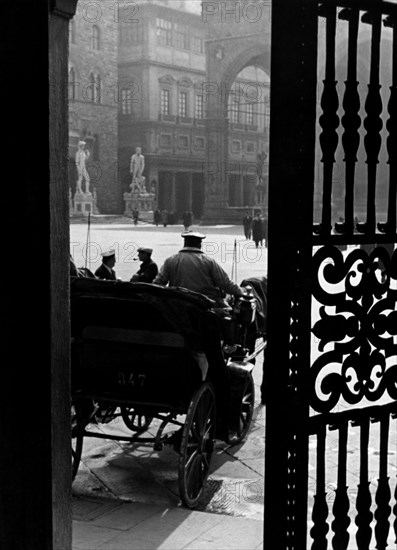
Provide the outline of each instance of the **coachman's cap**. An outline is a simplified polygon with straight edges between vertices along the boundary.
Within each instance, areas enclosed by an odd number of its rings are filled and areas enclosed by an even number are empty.
[[[114,249],[110,249],[101,253],[102,257],[103,257],[105,258],[110,257],[115,255],[115,251]]]
[[[79,146],[87,144],[86,143],[86,142],[82,140],[78,142],[78,144]]]
[[[149,254],[147,255],[151,255],[153,251],[153,249],[152,248],[144,247],[139,247],[138,250],[138,252],[143,252]]]
[[[190,238],[205,239],[206,237],[207,236],[197,231],[188,231],[181,234],[182,239],[183,238]]]

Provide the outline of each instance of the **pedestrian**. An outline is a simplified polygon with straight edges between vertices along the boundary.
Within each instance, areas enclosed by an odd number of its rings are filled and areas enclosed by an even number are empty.
[[[136,226],[138,224],[139,216],[139,212],[135,206],[132,213],[133,221],[134,225]]]
[[[192,212],[187,210],[186,210],[183,215],[183,224],[186,232],[187,232],[192,224]]]
[[[168,211],[165,209],[164,208],[161,214],[162,222],[164,227],[167,227],[168,223]]]
[[[168,215],[168,224],[173,225],[176,223],[176,214],[174,210],[171,210]]]
[[[152,253],[153,249],[146,247],[139,247],[138,250],[138,259],[142,262],[140,268],[136,274],[132,276],[130,282],[139,282],[152,283],[154,279],[158,273],[158,266],[151,258]]]
[[[263,236],[264,246],[267,247],[268,231],[268,219],[266,218],[264,218],[262,223],[263,227]]]
[[[116,274],[114,268],[116,261],[115,252],[114,248],[109,250],[101,253],[102,257],[102,263],[95,272],[95,276],[100,279],[111,280],[116,280]]]
[[[242,221],[243,225],[245,238],[248,240],[250,240],[252,236],[252,224],[253,220],[248,210],[247,210],[245,215]]]
[[[187,230],[188,232],[189,227],[187,218],[188,216],[188,211],[186,210],[183,214],[183,224],[186,232]]]
[[[263,220],[261,217],[259,212],[257,212],[254,219],[252,223],[252,237],[255,243],[257,249],[259,245],[263,247]]]
[[[154,212],[154,224],[155,224],[157,228],[161,220],[161,213],[159,209],[157,208]]]
[[[237,296],[241,296],[245,293],[238,285],[231,281],[226,273],[220,265],[211,257],[206,255],[201,249],[202,245],[202,240],[206,237],[202,233],[190,231],[181,234],[184,239],[184,247],[176,254],[166,259],[158,274],[153,282],[160,285],[165,286],[182,287],[205,295],[215,301],[215,307],[222,308],[230,307],[225,300],[225,293]]]

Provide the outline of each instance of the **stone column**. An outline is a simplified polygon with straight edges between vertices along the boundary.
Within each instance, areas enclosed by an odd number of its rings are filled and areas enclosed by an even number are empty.
[[[206,122],[207,140],[207,160],[205,164],[204,174],[206,187],[205,200],[205,217],[209,219],[214,218],[219,219],[219,212],[227,207],[228,187],[227,166],[226,168],[227,158],[228,126],[228,120],[224,118],[215,118],[210,115]],[[222,106],[215,103],[214,110],[219,110]],[[211,97],[209,101],[214,100]]]
[[[22,67],[25,82],[30,82],[29,99],[34,107],[24,113],[23,129],[35,133],[28,145],[19,147],[22,128],[16,124],[7,126],[3,154],[9,165],[14,167],[18,181],[25,182],[22,201],[18,201],[19,224],[10,219],[4,222],[12,224],[11,262],[1,309],[6,322],[1,333],[3,361],[1,372],[2,395],[0,421],[0,547],[5,550],[70,550],[72,537],[71,522],[71,495],[69,325],[69,209],[67,161],[68,141],[67,91],[68,87],[68,19],[74,15],[76,0],[54,0],[48,3],[37,0],[2,3],[2,15],[7,23],[2,30],[2,41],[9,46],[1,50],[1,67],[9,82],[15,85],[1,87],[1,103],[11,113],[18,112],[27,99],[25,86],[16,85],[20,80]],[[16,185],[3,186],[2,197],[5,204],[15,204]],[[15,40],[16,25],[23,40]]]
[[[245,206],[243,203],[244,182],[244,178],[243,174],[240,169],[239,178],[239,185],[238,202],[238,206]]]

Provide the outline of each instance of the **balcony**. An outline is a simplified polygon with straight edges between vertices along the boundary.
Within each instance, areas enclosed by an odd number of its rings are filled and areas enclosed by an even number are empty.
[[[178,116],[176,120],[177,123],[185,124],[187,125],[191,125],[193,122],[193,118],[189,117],[186,117]]]
[[[159,121],[172,122],[176,122],[176,118],[178,118],[174,115],[169,115],[161,114],[160,112],[159,117]]]
[[[201,119],[195,118],[193,120],[195,126],[204,127],[206,123],[205,117]]]

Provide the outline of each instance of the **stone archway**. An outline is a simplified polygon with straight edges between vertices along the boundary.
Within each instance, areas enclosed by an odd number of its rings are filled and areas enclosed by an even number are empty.
[[[206,186],[205,209],[205,219],[209,221],[227,218],[229,209],[228,198],[228,161],[229,125],[227,116],[228,100],[233,83],[240,72],[246,67],[256,66],[261,68],[270,75],[270,14],[256,2],[247,2],[240,4],[225,2],[207,2],[203,1],[203,17],[209,26],[207,45],[207,81],[203,84],[207,113],[207,157],[204,172]]]

